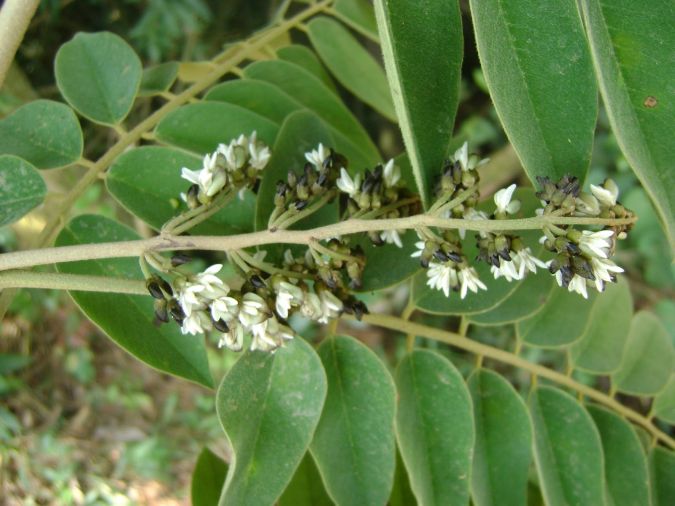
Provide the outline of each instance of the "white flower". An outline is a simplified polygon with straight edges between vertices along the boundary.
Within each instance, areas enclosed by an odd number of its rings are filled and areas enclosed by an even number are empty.
[[[256,131],[253,131],[249,139],[249,153],[250,157],[249,161],[249,165],[257,170],[262,170],[267,164],[271,155],[269,148],[261,142],[257,142],[257,135]]]
[[[328,157],[330,153],[329,150],[324,147],[322,143],[319,143],[317,149],[305,153],[305,157],[307,161],[314,165],[317,170],[319,170],[322,168],[324,160]]]
[[[415,243],[416,251],[409,255],[413,258],[421,257],[426,245],[425,241],[419,241]]]
[[[465,267],[459,270],[458,276],[461,286],[460,295],[462,299],[464,299],[468,290],[472,291],[473,293],[477,293],[479,288],[484,290],[488,290],[486,286],[478,277],[477,273],[473,267]]]
[[[361,176],[362,175],[358,174],[352,179],[348,173],[345,168],[341,168],[340,173],[340,178],[337,179],[336,184],[339,190],[347,194],[352,197],[359,191],[361,184]]]
[[[219,287],[226,286],[222,280],[215,275],[217,273],[222,269],[222,264],[214,264],[209,267],[204,271],[195,275],[193,278],[194,282],[195,282],[203,286],[208,290],[215,290],[215,287]],[[229,292],[229,286],[228,289]]]
[[[214,321],[218,321],[221,320],[228,323],[237,318],[238,312],[238,301],[234,297],[222,296],[211,301],[210,307],[211,311],[211,315]]]
[[[517,266],[515,262],[515,257],[511,257],[514,258],[510,261],[505,260],[502,258],[499,259],[500,263],[499,267],[492,265],[491,268],[491,272],[495,279],[500,279],[498,278],[503,277],[509,282],[522,279],[523,275],[520,274]]]
[[[588,297],[586,279],[582,277],[577,274],[575,274],[569,283],[568,288],[568,292],[576,292],[583,296],[586,300]]]
[[[601,203],[609,207],[615,206],[619,191],[619,189],[612,179],[607,179],[603,186],[590,185],[591,192]]]
[[[523,248],[516,252],[515,257],[512,255],[514,263],[517,267],[520,278],[523,278],[528,270],[533,273],[536,273],[536,267],[543,268],[547,268],[547,263],[533,256],[529,247],[527,248]]]
[[[444,264],[434,262],[430,262],[429,267],[426,274],[428,278],[427,285],[432,288],[439,290],[442,290],[446,297],[448,297],[450,293],[450,289],[456,287],[459,283],[458,274],[455,268],[446,263]]]
[[[397,230],[385,230],[380,233],[380,239],[386,243],[390,244],[394,244],[401,249],[403,245],[399,234]]]
[[[613,230],[603,230],[596,232],[591,232],[587,230],[584,230],[579,240],[579,246],[583,252],[592,257],[604,258],[608,258],[609,251],[613,245],[613,241],[611,239],[614,234]]]
[[[259,323],[268,318],[267,304],[260,296],[252,292],[248,292],[243,296],[238,316],[241,323],[247,328]]]
[[[614,277],[611,273],[619,273],[624,272],[624,269],[618,266],[610,260],[591,257],[590,261],[595,279],[596,289],[600,292],[604,291],[604,286],[605,282],[612,282]]]
[[[284,319],[288,317],[289,310],[293,306],[298,306],[302,304],[303,300],[303,292],[301,288],[286,281],[281,281],[277,292],[275,304],[277,313]]]
[[[344,307],[343,302],[331,292],[327,290],[320,291],[319,297],[321,302],[321,315],[317,322],[326,323],[331,319],[338,318]]]
[[[268,352],[272,352],[282,345],[284,340],[292,340],[294,336],[287,327],[281,326],[276,318],[270,318],[262,322],[251,327],[252,336],[252,340],[250,348],[252,351],[259,350]]]
[[[497,213],[514,214],[520,209],[520,201],[511,199],[517,186],[516,184],[513,184],[508,187],[497,191],[494,195],[494,201],[497,208]]]
[[[240,325],[230,326],[229,332],[222,333],[217,347],[222,347],[224,346],[231,350],[236,352],[241,350],[243,348],[244,328]]]
[[[204,286],[194,283],[186,282],[182,284],[177,292],[177,300],[183,311],[186,316],[190,316],[193,311],[206,309],[206,300],[199,294],[205,290]]]
[[[396,185],[400,179],[401,175],[399,167],[394,164],[394,159],[390,159],[384,167],[383,175],[385,186],[390,188]]]
[[[212,323],[210,318],[206,312],[201,310],[199,311],[193,311],[190,315],[186,315],[181,327],[181,332],[184,334],[189,334],[194,335],[206,332],[212,329]]]
[[[312,320],[319,320],[322,316],[322,303],[320,298],[316,293],[310,292],[304,297],[304,301],[300,309],[302,315]]]
[[[468,142],[465,142],[453,155],[454,160],[459,162],[462,169],[465,170],[469,170],[468,167],[469,160],[468,153]]]
[[[246,137],[242,135],[238,140],[231,141],[228,145],[222,144],[218,146],[217,151],[225,160],[227,168],[230,172],[240,169],[246,163],[249,151],[248,141]]]

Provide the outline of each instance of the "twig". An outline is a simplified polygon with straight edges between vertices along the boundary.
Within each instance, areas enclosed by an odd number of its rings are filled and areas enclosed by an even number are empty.
[[[4,80],[27,29],[30,22],[40,2],[39,0],[6,0],[0,10],[0,89],[4,82]]]

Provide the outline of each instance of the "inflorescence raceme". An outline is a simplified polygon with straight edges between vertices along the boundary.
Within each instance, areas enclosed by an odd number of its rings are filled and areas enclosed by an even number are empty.
[[[288,322],[293,313],[324,324],[347,312],[360,319],[369,309],[351,293],[360,287],[367,256],[359,245],[350,245],[350,237],[334,237],[322,244],[313,240],[304,252],[287,250],[280,261],[266,263],[264,250],[251,254],[243,250],[228,252],[228,259],[240,275],[227,282],[218,276],[223,264],[215,264],[198,273],[185,273],[181,266],[192,259],[184,254],[175,254],[170,260],[152,252],[141,257],[149,293],[156,299],[155,312],[158,322],[176,321],[185,335],[215,331],[221,334],[219,345],[237,351],[243,349],[245,336],[251,335],[251,350],[273,351],[295,335]],[[457,290],[461,298],[487,288],[472,265],[472,261],[487,262],[495,279],[520,280],[539,269],[548,269],[560,286],[588,298],[589,286],[603,292],[606,282],[614,282],[622,269],[610,260],[618,239],[624,238],[631,225],[615,225],[596,230],[581,229],[573,225],[556,225],[546,222],[540,244],[555,256],[546,262],[536,257],[518,234],[500,230],[475,232],[478,254],[474,260],[467,258],[463,248],[466,230],[417,227],[417,251],[413,253],[427,273],[427,285],[448,295]],[[370,170],[349,172],[346,157],[322,145],[305,154],[306,162],[299,173],[289,170],[286,180],[277,182],[273,211],[268,224],[270,229],[285,228],[337,198],[342,218],[381,219],[411,216],[420,213],[420,199],[403,185],[399,167],[391,160]],[[190,221],[213,210],[227,196],[249,190],[256,191],[272,152],[252,134],[243,135],[204,157],[203,167],[196,172],[183,167],[181,176],[192,184],[181,196],[188,209],[168,223],[182,223],[181,233],[192,226]],[[522,205],[514,196],[516,184],[495,192],[493,212],[478,209],[479,167],[487,161],[470,154],[466,143],[444,164],[436,186],[435,202],[426,213],[441,217],[469,220],[507,220],[519,211]],[[617,202],[618,189],[611,179],[585,193],[576,178],[567,176],[556,182],[539,177],[540,191],[536,193],[543,207],[536,214],[560,217],[632,218],[633,214]],[[393,244],[402,248],[402,238],[397,230],[367,233],[372,245]]]

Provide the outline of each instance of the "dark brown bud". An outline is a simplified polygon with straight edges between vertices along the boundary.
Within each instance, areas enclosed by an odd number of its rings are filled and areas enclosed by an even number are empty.
[[[146,288],[153,298],[164,300],[165,296],[160,287],[159,281],[157,277],[153,277],[146,280]]]
[[[171,264],[174,268],[178,266],[183,265],[191,261],[191,257],[185,254],[181,253],[175,253],[171,258]]]

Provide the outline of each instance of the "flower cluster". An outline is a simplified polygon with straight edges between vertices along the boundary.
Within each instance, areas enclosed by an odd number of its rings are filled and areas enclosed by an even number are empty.
[[[371,171],[366,169],[363,174],[357,173],[353,178],[343,166],[340,172],[340,177],[336,182],[337,187],[345,197],[348,217],[357,218],[396,218],[408,216],[417,212],[420,206],[416,199],[410,199],[411,195],[407,189],[401,184],[401,174],[400,169],[391,158],[386,164],[377,166]],[[388,230],[380,232],[373,232],[369,234],[371,241],[377,246],[387,243],[402,247],[402,242],[398,230]]]
[[[269,148],[257,139],[255,130],[249,137],[242,135],[228,144],[220,144],[213,153],[205,155],[202,168],[195,171],[183,167],[181,176],[192,184],[186,193],[181,195],[182,199],[187,203],[188,207],[192,209],[204,204],[211,202],[216,195],[225,189],[229,190],[255,187],[260,173],[268,163],[271,154]]]
[[[556,255],[548,264],[549,271],[554,275],[559,286],[578,293],[584,297],[588,297],[588,286],[594,286],[599,292],[603,292],[606,282],[616,282],[616,274],[624,270],[609,259],[615,248],[617,239],[625,237],[631,225],[619,225],[596,231],[580,230],[572,226],[547,227],[541,241],[546,249]],[[629,218],[633,214],[617,202],[618,188],[612,180],[606,180],[602,186],[591,185],[591,193],[582,192],[578,179],[568,176],[553,184],[548,178],[540,178],[543,189],[537,193],[544,207],[538,214],[555,214],[565,216],[586,216],[608,218]]]

